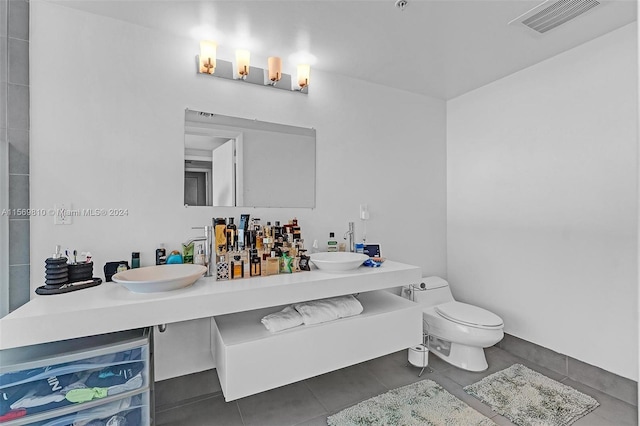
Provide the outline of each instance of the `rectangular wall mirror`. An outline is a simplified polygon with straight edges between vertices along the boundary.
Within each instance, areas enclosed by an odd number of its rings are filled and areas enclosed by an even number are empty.
[[[315,129],[280,124],[221,115],[186,109],[185,115],[184,168],[184,205],[191,206],[285,207],[315,208],[316,138]]]

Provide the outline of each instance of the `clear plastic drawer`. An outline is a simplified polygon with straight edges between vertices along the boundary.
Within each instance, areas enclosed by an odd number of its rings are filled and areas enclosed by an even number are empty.
[[[136,409],[149,406],[148,399],[140,396],[149,389],[149,353],[148,338],[143,330],[133,331],[13,349],[0,353],[0,425],[45,424],[83,424],[76,421],[64,422],[82,413],[92,416],[92,410],[98,411],[99,407],[117,409],[114,413]],[[61,419],[58,423],[48,423],[54,418]],[[134,402],[134,397],[145,402]]]
[[[107,425],[148,426],[150,417],[149,412],[149,391],[142,394],[137,394],[101,404],[93,407],[84,409],[80,411],[33,423],[34,426],[96,426]]]

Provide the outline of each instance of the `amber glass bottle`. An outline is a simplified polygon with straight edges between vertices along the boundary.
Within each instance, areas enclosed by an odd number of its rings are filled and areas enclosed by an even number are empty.
[[[231,279],[242,278],[244,277],[244,261],[242,260],[240,255],[235,255],[231,263]]]
[[[215,218],[215,248],[218,255],[222,254],[226,252],[227,245],[226,232],[226,227],[227,227],[225,218]]]

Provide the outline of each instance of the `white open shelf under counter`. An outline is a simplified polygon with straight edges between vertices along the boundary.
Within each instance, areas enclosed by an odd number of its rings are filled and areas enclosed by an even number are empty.
[[[216,368],[226,401],[230,401],[312,377],[362,362],[407,348],[420,342],[422,338],[422,313],[418,304],[383,290],[360,293],[358,297],[364,308],[363,314],[315,325],[301,326],[275,333],[269,332],[260,321],[264,316],[281,310],[284,306],[273,307],[218,316],[212,319],[212,348],[216,361]]]

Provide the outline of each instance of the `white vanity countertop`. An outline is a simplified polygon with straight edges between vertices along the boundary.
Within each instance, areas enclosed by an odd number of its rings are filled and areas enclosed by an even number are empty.
[[[383,289],[416,283],[421,279],[421,271],[419,267],[386,260],[380,268],[361,267],[356,270],[343,273],[322,272],[318,270],[264,277],[257,277],[217,282],[214,277],[201,278],[193,286],[169,292],[140,294],[131,292],[119,284],[107,281],[96,287],[58,295],[38,296],[0,320],[0,349],[5,349],[156,325],[190,320],[328,297]]]

